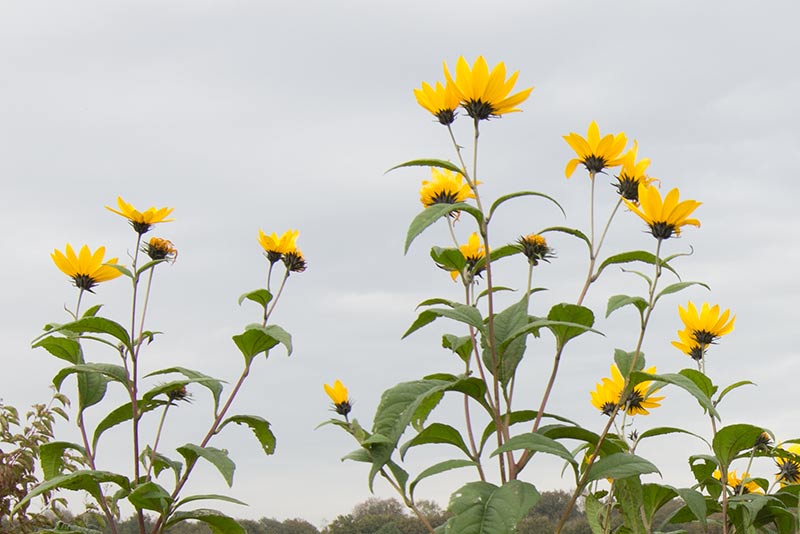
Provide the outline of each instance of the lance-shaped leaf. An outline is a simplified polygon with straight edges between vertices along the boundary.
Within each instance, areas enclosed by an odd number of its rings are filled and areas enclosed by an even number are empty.
[[[182,374],[192,381],[197,383],[208,389],[212,394],[214,400],[215,412],[216,413],[223,388],[222,384],[224,381],[219,380],[194,370],[189,369],[182,367],[172,367],[155,371],[145,376],[150,377],[166,374],[177,373]]]
[[[82,490],[88,492],[99,502],[101,498],[100,484],[113,483],[120,487],[122,498],[130,491],[130,482],[124,476],[106,471],[88,470],[81,470],[70,473],[56,476],[39,484],[34,488],[11,510],[12,514],[23,507],[32,499],[43,493],[58,489],[75,490]]]
[[[64,465],[64,452],[69,449],[76,451],[85,457],[86,453],[84,446],[73,443],[62,441],[54,441],[40,445],[39,450],[39,454],[42,470],[45,480],[50,479],[62,474],[61,470]]]
[[[591,466],[591,470],[587,479],[587,483],[606,478],[619,479],[636,476],[649,473],[660,473],[656,466],[644,458],[628,453],[620,452],[599,459]]]
[[[627,526],[632,534],[647,534],[651,530],[645,527],[643,515],[644,502],[643,490],[641,482],[638,476],[621,479],[616,479],[614,485],[615,493],[614,497],[621,511],[623,524]]]
[[[406,337],[415,331],[432,322],[440,317],[446,317],[471,326],[482,332],[486,329],[480,312],[476,307],[453,303],[453,308],[433,308],[427,309],[420,313],[418,317],[415,321],[402,337]]]
[[[421,472],[411,483],[409,487],[409,492],[412,499],[417,485],[423,480],[429,477],[454,469],[465,467],[473,467],[478,465],[478,463],[471,460],[454,459],[441,462],[429,467]]]
[[[515,436],[511,438],[491,454],[492,457],[508,451],[519,450],[525,450],[557,456],[567,461],[572,466],[577,479],[578,469],[578,464],[568,449],[558,442],[540,433],[534,432],[524,434]]]
[[[635,306],[641,315],[648,306],[647,302],[644,298],[637,296],[619,295],[615,295],[610,297],[607,304],[606,317],[608,317],[616,310],[628,305],[632,305]]]
[[[265,454],[270,455],[274,453],[275,449],[276,439],[273,433],[270,429],[270,423],[262,417],[250,415],[236,415],[226,418],[219,427],[218,432],[222,430],[227,424],[232,423],[239,425],[247,425],[252,431],[256,438],[259,442]]]
[[[430,254],[431,257],[440,268],[450,271],[456,271],[461,272],[466,265],[466,260],[463,254],[459,249],[453,248],[432,247]]]
[[[483,221],[483,216],[481,212],[474,207],[463,202],[459,202],[452,204],[435,204],[426,208],[413,219],[408,229],[404,249],[404,253],[406,253],[414,239],[430,226],[443,217],[448,215],[453,212],[464,211],[473,216],[479,224]]]
[[[553,198],[545,194],[533,191],[520,191],[501,196],[493,203],[489,212],[489,216],[490,218],[499,206],[505,202],[512,199],[525,196],[536,196],[548,200],[557,206],[566,218],[566,214],[562,206]]]
[[[466,456],[471,457],[471,454],[461,434],[452,426],[441,423],[432,423],[424,429],[416,436],[402,445],[399,450],[402,459],[404,458],[407,450],[418,445],[429,444],[447,444],[452,445],[460,449]]]
[[[81,363],[81,351],[80,344],[75,340],[63,337],[49,336],[40,340],[32,345],[33,348],[43,347],[52,355],[60,359],[67,361],[72,364],[76,364]]]
[[[153,470],[156,477],[160,476],[160,473],[167,469],[171,469],[175,477],[176,484],[178,483],[183,469],[183,464],[179,461],[173,460],[162,454],[157,452],[154,453],[149,445],[145,447],[140,456],[143,463],[152,464]]]
[[[469,483],[457,490],[451,497],[448,509],[454,516],[447,521],[444,531],[447,534],[516,534],[517,526],[539,499],[540,495],[534,486],[528,483],[516,480],[512,480],[499,487],[487,482],[475,482]]]
[[[420,166],[425,167],[433,167],[446,169],[464,176],[466,176],[461,168],[449,161],[435,158],[426,158],[422,159],[417,159],[408,161],[394,166],[387,170],[385,174],[400,168]]]
[[[715,408],[709,395],[705,392],[693,381],[682,373],[678,374],[649,374],[641,372],[633,372],[630,377],[632,386],[645,381],[661,382],[678,386],[686,391],[696,398],[702,407],[706,409],[712,416],[719,419],[719,415]]]
[[[252,324],[247,326],[243,333],[232,337],[235,343],[244,356],[248,366],[256,355],[263,353],[267,355],[270,349],[274,347],[280,343],[284,345],[287,351],[287,355],[291,355],[292,349],[291,336],[287,332],[277,325],[271,325],[263,326],[260,324]]]
[[[677,433],[690,435],[699,439],[708,445],[707,440],[698,434],[676,427],[655,427],[642,432],[639,436],[638,441],[648,438],[663,435]]]
[[[165,524],[167,530],[171,527],[182,521],[189,520],[195,520],[205,523],[211,530],[212,534],[247,534],[245,529],[233,519],[226,515],[218,511],[210,509],[198,509],[196,510],[175,512]]]
[[[189,496],[178,501],[175,505],[175,509],[187,504],[201,500],[216,500],[240,505],[247,506],[246,502],[225,495],[217,494],[200,494]]]
[[[612,256],[603,261],[592,279],[596,280],[604,269],[610,265],[631,263],[632,262],[641,262],[656,266],[657,257],[648,251],[634,251],[626,252]],[[663,258],[659,260],[660,266],[672,272],[676,277],[680,278],[678,274]]]
[[[503,415],[504,420],[507,420],[509,427],[519,423],[534,421],[538,415],[538,411],[534,410],[522,410]],[[496,428],[494,422],[489,422],[485,428],[481,438],[480,448],[481,452],[489,437],[496,433]],[[542,417],[548,419],[554,419],[577,427],[578,425],[573,421],[555,414],[543,413]]]
[[[98,333],[107,334],[118,340],[124,347],[131,349],[131,342],[127,330],[121,325],[112,320],[101,317],[89,316],[91,317],[84,317],[76,321],[60,325],[53,330],[71,332],[80,335],[86,333]]]
[[[229,487],[232,486],[235,464],[229,457],[226,451],[210,447],[201,447],[194,444],[188,443],[176,449],[186,460],[187,468],[194,465],[198,457],[202,457],[214,465],[219,471],[227,483]]]
[[[240,306],[245,300],[249,300],[255,302],[265,308],[272,299],[273,297],[271,293],[267,289],[262,288],[242,294],[239,298],[238,302]]]
[[[747,451],[752,450],[755,445],[757,440],[765,430],[763,428],[747,424],[734,424],[721,428],[716,434],[712,442],[712,448],[721,465],[726,467],[743,451]]]
[[[113,381],[121,383],[127,389],[129,385],[127,372],[124,367],[112,364],[96,363],[89,363],[87,364],[79,364],[64,368],[53,378],[53,383],[59,390],[65,378],[72,374],[78,373],[85,374],[99,374]]]
[[[672,284],[666,287],[659,292],[656,296],[654,300],[654,306],[662,296],[678,292],[684,289],[695,285],[699,285],[709,290],[711,288],[706,284],[702,282],[694,281],[689,281],[687,282],[680,282]]]
[[[740,387],[747,385],[756,385],[752,381],[746,380],[742,380],[744,381],[739,381],[728,386],[723,389],[716,400],[715,405],[720,403],[725,396],[732,391]]]
[[[592,247],[591,242],[587,236],[583,233],[580,230],[566,227],[554,226],[556,227],[549,227],[542,230],[538,233],[542,234],[550,232],[556,232],[563,233],[574,236],[581,240],[586,244],[590,251]]]
[[[495,340],[493,353],[487,342],[488,336],[482,336],[483,360],[484,364],[493,375],[497,376],[501,383],[505,385],[511,380],[526,350],[526,336],[510,337],[525,327],[529,322],[527,298],[523,298],[498,313],[494,317],[494,332]]]
[[[473,349],[472,338],[469,336],[457,336],[450,334],[445,334],[442,338],[442,347],[450,349],[455,353],[465,362],[469,360]]]
[[[159,485],[151,481],[148,481],[136,487],[128,496],[128,501],[138,510],[149,510],[164,514],[168,512],[173,501],[169,492]]]
[[[96,450],[100,436],[107,430],[117,425],[133,418],[132,407],[132,403],[129,402],[111,411],[96,427],[93,438],[92,448]],[[139,416],[165,404],[165,402],[148,399],[141,399],[137,401],[137,409]]]

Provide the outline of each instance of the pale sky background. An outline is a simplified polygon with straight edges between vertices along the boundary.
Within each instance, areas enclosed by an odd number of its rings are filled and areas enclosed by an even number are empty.
[[[189,490],[230,494],[251,505],[218,507],[237,517],[304,518],[320,526],[369,497],[366,465],[338,461],[357,445],[336,427],[313,428],[332,415],[321,384],[340,378],[355,402],[353,416],[368,427],[383,389],[437,371],[459,373],[458,361],[439,346],[441,334],[459,329],[443,320],[401,342],[419,301],[435,295],[458,299],[461,288],[430,263],[428,247],[448,244],[443,223],[421,237],[404,258],[402,248],[407,226],[419,209],[418,187],[430,174],[424,169],[383,172],[399,162],[419,157],[455,158],[445,130],[414,102],[413,88],[443,79],[441,64],[480,55],[520,72],[517,88],[536,87],[520,113],[482,124],[480,161],[486,199],[523,188],[542,191],[562,201],[568,218],[543,201],[520,199],[495,219],[498,245],[555,223],[587,229],[588,182],[582,169],[566,181],[562,168],[573,155],[561,136],[597,120],[603,133],[624,131],[652,161],[651,174],[703,203],[696,213],[703,226],[666,243],[667,252],[696,251],[677,265],[684,279],[706,281],[713,292],[697,288],[663,299],[644,345],[649,364],[672,373],[693,363],[669,345],[680,325],[676,307],[689,300],[717,302],[736,313],[736,330],[711,351],[707,370],[719,385],[750,377],[760,386],[735,392],[721,407],[724,423],[762,423],[782,439],[800,437],[794,377],[800,372],[796,346],[800,214],[796,211],[800,76],[797,2],[688,1],[364,2],[127,1],[43,2],[28,0],[0,3],[0,154],[2,247],[4,372],[0,376],[0,398],[19,407],[48,399],[48,384],[63,362],[29,346],[46,322],[66,321],[62,306],[74,306],[76,291],[48,258],[54,248],[104,245],[124,262],[135,240],[124,220],[103,209],[121,195],[138,208],[172,206],[176,220],[151,232],[176,243],[179,261],[157,272],[148,325],[164,333],[145,353],[146,371],[180,364],[234,382],[242,359],[230,338],[259,317],[256,307],[235,303],[241,293],[259,287],[267,271],[256,233],[298,228],[309,269],[291,278],[273,320],[294,335],[295,353],[289,358],[279,349],[258,362],[232,413],[258,414],[270,420],[278,440],[277,455],[265,457],[246,428],[229,428],[211,444],[229,449],[237,467],[233,489],[207,464],[199,468]],[[614,347],[633,348],[637,320],[630,309],[603,319],[608,295],[645,292],[638,278],[611,268],[587,299],[606,338],[586,337],[569,345],[550,408],[599,432],[606,420],[589,404],[589,392],[608,371]],[[551,288],[536,299],[531,313],[544,315],[553,303],[575,300],[587,265],[578,241],[552,236],[559,258],[537,270],[536,285]],[[667,484],[691,485],[687,455],[707,452],[700,441],[665,438],[639,450],[662,468]],[[709,435],[709,422],[688,394],[668,388],[663,406],[637,426],[678,425]],[[550,368],[551,341],[544,336],[522,364],[516,408],[535,409]],[[163,445],[173,447],[201,439],[211,407],[203,390],[193,387],[194,403],[176,409]],[[620,213],[608,239],[606,253],[654,246],[635,215]],[[99,287],[85,305],[104,303],[109,315],[125,321],[128,285],[119,279]],[[473,476],[464,472],[423,481],[417,494],[446,504],[449,494]],[[542,490],[572,487],[555,462],[532,463],[525,476]],[[110,469],[128,461],[124,429],[104,436],[99,463]],[[434,447],[409,453],[412,476],[431,463],[456,456],[455,449]],[[516,257],[497,270],[501,285],[523,286],[526,266]],[[607,214],[615,199],[607,177],[598,178],[599,214]],[[461,424],[460,413],[447,403],[430,420]],[[59,438],[79,441],[72,423],[59,426]],[[771,477],[775,467],[766,462],[753,468],[754,475]],[[468,120],[455,124],[462,145],[468,143]],[[92,348],[88,359],[113,362],[113,355]],[[392,496],[388,487],[377,481],[377,496]],[[74,380],[63,391],[75,397]],[[107,399],[124,402],[116,389]]]

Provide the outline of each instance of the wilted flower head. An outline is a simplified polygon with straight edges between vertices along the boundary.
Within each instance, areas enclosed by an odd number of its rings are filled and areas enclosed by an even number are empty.
[[[464,180],[461,174],[442,168],[431,167],[432,180],[428,181],[423,181],[420,190],[420,200],[426,208],[436,204],[454,204],[475,197],[474,193],[470,187]]]
[[[269,261],[274,263],[281,259],[282,255],[287,253],[296,251],[296,241],[299,235],[299,231],[290,229],[279,237],[274,231],[271,235],[264,234],[263,230],[259,230],[258,240],[265,252]]]
[[[639,201],[638,205],[626,199],[622,199],[628,208],[648,224],[651,234],[658,239],[667,239],[675,235],[680,235],[681,227],[685,225],[700,226],[700,222],[696,219],[689,217],[702,203],[694,200],[679,201],[679,190],[675,188],[671,190],[663,200],[659,191],[655,186],[640,183],[638,191]]]
[[[485,249],[477,233],[473,232],[470,236],[467,243],[460,245],[459,249],[466,260],[465,273],[463,273],[466,278],[466,283],[472,283],[473,279],[482,272],[482,268],[476,268],[479,261],[485,257]],[[457,271],[451,271],[450,273],[453,280],[455,281],[460,273]]]
[[[325,391],[331,399],[334,405],[334,409],[337,413],[346,417],[350,412],[352,408],[349,398],[347,389],[339,380],[335,380],[333,387],[327,384],[324,384],[324,389]]]
[[[454,122],[456,116],[455,112],[460,103],[460,95],[451,80],[444,85],[437,81],[434,88],[425,82],[422,83],[421,89],[414,89],[414,94],[418,103],[424,108],[435,116],[441,124],[448,125]]]
[[[486,61],[482,56],[478,56],[472,69],[462,55],[457,61],[455,81],[452,77],[445,62],[444,71],[447,83],[453,85],[460,99],[461,104],[469,116],[477,120],[482,120],[512,112],[521,111],[517,106],[527,99],[533,89],[531,87],[509,96],[514,87],[519,74],[516,70],[506,81],[506,70],[503,62],[498,63],[490,73]]]
[[[130,204],[124,201],[120,196],[117,200],[119,210],[106,206],[106,209],[115,213],[128,219],[135,231],[140,235],[149,231],[152,225],[158,223],[175,221],[167,218],[175,208],[159,208],[151,207],[142,212],[138,211]]]
[[[302,272],[306,270],[307,264],[300,249],[296,248],[294,250],[284,253],[282,259],[285,266],[288,272]]]
[[[550,258],[554,257],[552,249],[548,246],[544,237],[538,234],[528,234],[530,235],[520,237],[517,242],[520,249],[527,258],[530,264],[534,266],[538,265],[538,261],[549,261]]]
[[[171,241],[157,237],[153,237],[146,243],[142,247],[142,251],[155,261],[160,260],[165,260],[174,263],[177,257],[178,252]]]
[[[83,290],[91,291],[94,286],[101,282],[111,280],[121,275],[120,271],[106,264],[116,264],[118,258],[112,258],[104,262],[105,247],[99,247],[93,254],[85,244],[76,255],[71,245],[67,243],[65,253],[55,249],[51,255],[54,262],[59,269],[73,279],[75,286]]]
[[[597,123],[593,120],[589,126],[586,139],[574,132],[562,137],[576,153],[578,157],[569,161],[565,169],[566,178],[570,178],[578,164],[583,164],[592,175],[601,172],[606,168],[613,167],[620,165],[624,159],[621,154],[625,147],[627,139],[624,133],[606,135],[601,137]]]
[[[638,203],[639,198],[638,191],[639,184],[650,185],[655,179],[646,175],[646,170],[650,163],[650,159],[643,158],[637,162],[638,143],[635,140],[633,147],[624,154],[622,158],[622,168],[617,178],[618,182],[616,185],[619,195],[632,202]]]

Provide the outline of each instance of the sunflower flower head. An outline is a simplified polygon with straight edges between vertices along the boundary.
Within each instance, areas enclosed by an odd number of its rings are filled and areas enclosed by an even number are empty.
[[[772,446],[772,438],[770,434],[766,432],[762,432],[756,440],[753,447],[756,451],[767,452]]]
[[[685,310],[682,306],[678,307],[679,315],[685,327],[683,339],[687,339],[705,348],[709,345],[715,343],[720,337],[733,331],[736,316],[731,317],[730,310],[721,311],[719,305],[710,305],[704,302],[699,312],[693,303],[689,301]]]
[[[506,67],[503,62],[498,63],[490,73],[486,60],[479,55],[471,68],[462,55],[456,62],[456,76],[453,80],[445,62],[444,73],[448,84],[452,84],[459,98],[461,105],[470,117],[477,121],[500,116],[506,113],[521,111],[517,106],[527,99],[534,87],[527,88],[510,96],[518,77],[517,70],[506,80]]]
[[[601,137],[597,123],[593,120],[588,129],[586,138],[573,132],[563,137],[578,157],[571,159],[567,164],[565,171],[566,177],[570,178],[578,164],[583,164],[592,177],[606,168],[618,166],[623,162],[624,158],[621,154],[625,148],[627,139],[624,133],[614,134],[607,134]]]
[[[145,233],[151,229],[152,225],[164,222],[171,222],[175,220],[166,218],[173,212],[174,208],[159,208],[151,207],[144,211],[138,211],[130,204],[124,201],[121,196],[117,198],[118,210],[106,205],[106,209],[128,219],[134,230],[140,235]]]
[[[275,263],[281,259],[283,255],[296,251],[296,241],[299,235],[299,231],[290,229],[282,234],[280,237],[274,232],[270,235],[265,234],[263,230],[259,230],[258,242],[263,248],[270,263]]]
[[[332,386],[324,383],[324,390],[333,402],[334,410],[337,413],[346,417],[350,412],[352,408],[352,405],[349,399],[347,388],[337,379]]]
[[[731,488],[734,495],[758,493],[763,493],[763,489],[755,482],[751,480],[748,472],[743,472],[741,477],[737,476],[736,470],[729,470],[727,474],[727,486]],[[713,472],[713,477],[718,480],[721,480],[721,471],[718,469]]]
[[[521,236],[517,241],[517,245],[521,251],[527,258],[530,265],[535,266],[541,261],[549,262],[550,258],[554,257],[553,251],[548,245],[544,237],[538,234],[530,234],[525,236]]]
[[[454,282],[460,273],[464,275],[464,280],[466,284],[471,284],[478,275],[483,271],[483,267],[478,267],[478,262],[485,257],[485,249],[477,233],[473,232],[470,236],[467,243],[460,245],[459,249],[466,260],[466,265],[463,274],[456,271],[449,271]]]
[[[640,183],[648,185],[657,179],[646,175],[646,170],[650,164],[650,159],[643,158],[636,162],[638,148],[638,144],[635,140],[633,147],[624,154],[622,160],[622,168],[617,178],[618,182],[615,184],[618,193],[621,197],[634,203],[638,203],[638,187]]]
[[[174,245],[171,241],[157,237],[153,237],[146,243],[142,247],[142,251],[150,257],[153,261],[164,260],[174,264],[177,257],[178,252]]]
[[[76,255],[71,245],[67,244],[64,253],[56,249],[51,255],[54,262],[59,269],[73,280],[75,286],[80,289],[92,292],[92,288],[99,283],[111,280],[121,275],[120,271],[108,264],[117,264],[117,258],[112,258],[104,262],[105,247],[99,247],[93,254],[85,244]]]
[[[653,236],[660,240],[680,235],[681,227],[688,225],[699,227],[701,222],[690,216],[702,203],[694,200],[679,201],[679,190],[675,188],[668,192],[663,199],[657,187],[640,183],[638,187],[638,205],[631,201],[623,198],[626,205],[629,209],[647,223]]]
[[[691,333],[685,330],[681,330],[677,332],[679,339],[678,341],[672,341],[671,344],[679,350],[696,361],[700,361],[703,359],[705,352],[705,347],[695,341]]]
[[[652,381],[644,381],[634,386],[623,399],[622,395],[625,388],[625,380],[616,364],[611,365],[611,378],[604,378],[596,386],[595,390],[590,393],[592,404],[605,415],[611,415],[618,405],[630,415],[649,415],[649,410],[660,406],[664,396],[657,397],[652,395],[660,388],[651,386]],[[656,368],[652,367],[644,371],[649,374],[656,374]]]
[[[191,402],[191,397],[193,396],[189,393],[185,384],[181,385],[178,385],[171,389],[166,392],[167,397],[170,405],[175,405],[178,401]]]
[[[782,487],[788,485],[800,483],[800,457],[800,444],[791,444],[787,447],[780,446],[780,449],[795,456],[793,457],[783,457],[779,456],[774,459],[779,470],[775,475],[776,479]]]
[[[294,250],[284,253],[282,257],[283,262],[288,272],[295,272],[299,273],[305,271],[307,267],[306,261],[300,249],[296,247]]]
[[[436,204],[453,204],[464,201],[471,198],[474,199],[475,195],[468,183],[465,182],[461,174],[442,168],[431,167],[431,171],[432,179],[423,181],[419,192],[421,204],[426,208]]]
[[[434,115],[442,125],[448,125],[453,123],[456,117],[456,111],[460,103],[460,95],[453,82],[449,79],[444,86],[438,81],[433,88],[428,83],[423,82],[420,89],[414,89],[414,94],[418,103],[425,109]]]

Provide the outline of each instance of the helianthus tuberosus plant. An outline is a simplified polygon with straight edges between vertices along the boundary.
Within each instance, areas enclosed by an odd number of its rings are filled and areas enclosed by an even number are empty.
[[[126,219],[134,231],[135,241],[130,263],[123,266],[116,257],[108,258],[105,247],[91,248],[85,244],[76,251],[71,244],[52,252],[52,260],[77,289],[75,304],[67,307],[67,322],[48,324],[34,343],[65,363],[52,382],[61,391],[76,391],[75,418],[80,437],[79,442],[55,441],[40,446],[44,480],[17,503],[16,509],[24,508],[32,498],[57,490],[82,490],[93,500],[92,508],[110,531],[116,534],[121,512],[135,511],[140,534],[159,534],[184,520],[200,520],[219,533],[244,534],[244,529],[229,517],[211,508],[198,506],[197,501],[217,500],[241,504],[237,499],[220,494],[188,496],[186,486],[198,462],[208,462],[216,468],[228,486],[232,485],[235,465],[227,450],[215,447],[215,436],[236,426],[248,427],[267,456],[275,451],[275,438],[268,422],[261,414],[241,414],[233,412],[234,399],[258,365],[280,344],[288,355],[292,353],[291,335],[270,320],[290,276],[306,269],[305,259],[297,246],[298,231],[290,230],[280,236],[259,231],[258,240],[265,257],[266,284],[239,297],[239,303],[256,304],[259,310],[258,319],[231,338],[241,355],[241,371],[230,389],[224,388],[225,381],[184,366],[170,366],[144,374],[142,369],[154,367],[147,350],[156,345],[159,333],[150,327],[147,310],[158,304],[153,297],[157,271],[172,267],[179,254],[173,242],[160,237],[144,238],[157,225],[171,221],[172,208],[150,208],[140,212],[120,197],[115,208],[106,209]],[[182,403],[193,399],[208,406],[208,419],[203,428],[196,429],[193,439],[171,451],[164,448],[164,438],[175,428],[168,423],[180,413]],[[103,315],[99,303],[86,307],[87,293],[101,293],[103,284],[127,280],[132,290],[128,317],[119,321]],[[126,432],[130,439],[128,467],[103,463],[109,457],[100,453],[107,432]],[[284,267],[277,291],[273,295],[272,278],[278,262]],[[113,388],[123,392],[125,400],[120,406],[106,393]],[[69,525],[59,525],[53,532],[71,531]],[[152,515],[155,522],[145,522],[145,513]]]
[[[797,532],[800,452],[796,445],[773,446],[773,435],[755,424],[723,424],[718,405],[730,392],[750,382],[744,380],[721,389],[706,372],[706,359],[722,338],[733,330],[735,316],[715,304],[675,303],[676,294],[689,288],[708,289],[705,283],[681,280],[676,269],[692,248],[679,241],[700,225],[701,203],[647,174],[652,161],[639,157],[639,144],[622,133],[602,133],[597,123],[591,120],[586,136],[574,133],[563,136],[572,154],[564,172],[569,179],[581,165],[588,177],[573,184],[589,196],[586,229],[545,221],[545,210],[532,210],[512,236],[495,230],[494,216],[510,202],[537,201],[561,207],[550,195],[534,190],[515,191],[488,200],[481,187],[478,143],[483,123],[520,110],[533,88],[517,90],[518,72],[509,76],[502,61],[491,68],[482,56],[471,65],[462,57],[457,60],[454,77],[445,63],[444,80],[413,90],[418,103],[444,127],[453,147],[452,159],[414,159],[391,169],[430,168],[431,179],[421,181],[420,198],[423,209],[411,222],[405,242],[406,253],[419,235],[436,224],[446,225],[450,241],[430,249],[434,267],[451,273],[441,281],[458,298],[430,298],[419,305],[424,308],[403,337],[422,329],[446,324],[441,346],[453,353],[453,363],[439,373],[399,383],[384,392],[369,430],[359,424],[342,383],[324,386],[339,416],[327,421],[352,435],[360,447],[345,458],[369,464],[368,486],[382,478],[424,522],[415,492],[426,479],[456,469],[473,471],[476,480],[453,490],[448,509],[452,517],[438,527],[426,522],[431,533],[511,534],[540,496],[536,487],[538,460],[546,454],[558,458],[575,487],[569,508],[581,500],[593,533],[649,533],[661,530],[655,513],[672,500],[680,504],[669,523],[716,524],[723,533]],[[585,305],[587,295],[615,265],[643,286],[638,295],[607,295],[606,317],[623,309],[633,311],[628,335],[614,342],[619,347],[606,357],[611,375],[587,386],[587,408],[603,416],[602,423],[589,429],[564,417],[552,400],[562,359],[576,357],[575,338],[602,334],[595,322],[597,313]],[[577,239],[587,247],[586,276],[574,285],[575,300],[553,304],[547,311],[533,279],[553,262],[579,260],[560,257],[554,250],[567,239]],[[677,433],[690,437],[689,463],[697,484],[678,488],[661,478],[657,458],[645,458],[636,451],[641,441]],[[688,394],[699,403],[698,414],[709,419],[706,436],[676,427],[647,427],[647,414],[668,409],[670,395]],[[646,363],[642,348],[653,321],[683,321],[672,350],[668,340],[647,343],[668,348]],[[414,448],[430,444],[448,445],[454,456],[412,474],[403,460]],[[652,238],[648,249],[606,252],[606,237],[612,228],[621,235],[647,232]],[[456,397],[463,406],[459,420],[438,420],[436,409],[443,397]],[[515,262],[524,274],[518,281],[498,280],[496,264]],[[521,391],[543,391],[536,404],[520,403]],[[617,178],[610,189],[599,190],[599,178],[606,173]],[[466,122],[472,146],[458,138],[456,127]],[[772,485],[760,472],[777,468]],[[566,511],[557,528],[560,533],[570,510]],[[676,368],[676,372],[658,373],[657,368]]]

